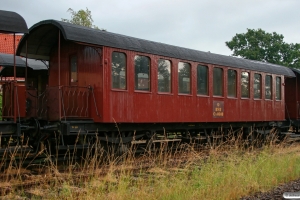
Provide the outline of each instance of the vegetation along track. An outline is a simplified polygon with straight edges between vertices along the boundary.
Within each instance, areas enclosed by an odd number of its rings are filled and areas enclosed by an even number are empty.
[[[211,140],[206,140],[206,142],[199,142],[199,140],[192,140],[188,143],[180,142],[170,142],[162,140],[159,144],[151,143],[151,146],[140,145],[137,143],[133,142],[126,152],[122,154],[114,149],[114,146],[108,146],[100,143],[91,145],[86,151],[70,150],[62,152],[51,152],[46,149],[42,150],[35,158],[29,158],[29,152],[21,151],[7,151],[3,156],[0,169],[4,172],[0,177],[1,182],[0,187],[0,191],[3,196],[14,190],[22,190],[44,184],[48,185],[54,182],[63,182],[67,178],[73,182],[80,182],[87,180],[95,174],[104,177],[111,172],[113,165],[115,175],[120,172],[129,171],[133,173],[138,173],[154,167],[159,163],[167,166],[181,166],[183,169],[185,165],[189,165],[191,158],[200,157],[207,159],[214,149],[226,155],[227,150],[232,149],[241,149],[241,151],[248,149],[258,149],[263,146],[276,144],[282,141],[286,146],[296,142],[296,137],[291,137],[287,133],[285,139],[280,141],[275,129],[271,132],[270,137],[264,137],[257,135],[255,140],[250,136],[246,139],[242,137],[243,133],[241,131],[231,132],[227,135],[211,137]],[[127,163],[125,168],[123,162]],[[144,151],[139,150],[144,149]]]

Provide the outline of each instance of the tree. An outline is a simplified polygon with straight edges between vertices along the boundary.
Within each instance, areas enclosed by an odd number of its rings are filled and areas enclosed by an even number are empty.
[[[288,44],[283,41],[284,36],[275,32],[271,33],[267,33],[261,29],[253,30],[255,29],[247,29],[247,33],[237,34],[233,37],[231,41],[225,42],[227,47],[233,51],[233,56],[239,56],[248,59],[255,60],[277,64],[282,65],[289,67],[300,68],[300,60],[299,62],[300,54],[300,44],[294,43]]]
[[[93,23],[92,14],[91,16],[91,11],[86,8],[86,10],[84,10],[82,9],[77,12],[70,8],[66,11],[69,12],[70,12],[72,16],[71,15],[71,20],[65,19],[62,18],[62,21],[67,22],[74,24],[80,25],[92,28],[99,29],[99,28],[91,23]]]

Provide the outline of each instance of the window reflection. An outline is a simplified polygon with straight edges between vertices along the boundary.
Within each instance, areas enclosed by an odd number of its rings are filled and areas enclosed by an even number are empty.
[[[73,55],[75,56],[71,56],[70,61],[70,69],[71,67],[70,74],[71,72],[70,77],[70,82],[73,83],[77,83],[78,81],[78,73],[77,60],[77,56]]]
[[[235,97],[237,96],[236,91],[236,74],[237,74],[236,70],[233,70],[229,69],[227,75],[228,81],[227,79],[228,85],[228,96],[231,97]]]
[[[241,75],[241,97],[244,98],[248,98],[250,97],[249,86],[249,73],[247,72],[242,72]]]
[[[265,80],[265,99],[270,99],[268,100],[272,99],[272,76],[268,75],[266,75]]]
[[[159,59],[158,62],[158,92],[171,92],[171,62],[169,60]]]
[[[199,65],[197,67],[197,94],[204,95],[208,95],[208,70],[207,66],[203,66]]]
[[[112,67],[111,71],[112,81],[112,88],[117,89],[126,89],[126,57],[124,53],[117,52],[113,52],[112,55]]]
[[[276,100],[281,100],[281,77],[276,77]]]
[[[135,90],[139,90],[150,91],[150,60],[148,57],[144,56],[135,56]]]
[[[188,94],[190,94],[190,79],[191,75],[190,70],[190,65],[189,63],[179,62],[178,65],[178,85],[179,93]]]
[[[214,68],[213,71],[213,95],[216,96],[223,96],[223,69],[219,68]]]
[[[254,75],[254,86],[253,84],[254,88],[254,98],[261,99],[261,75],[256,73]]]

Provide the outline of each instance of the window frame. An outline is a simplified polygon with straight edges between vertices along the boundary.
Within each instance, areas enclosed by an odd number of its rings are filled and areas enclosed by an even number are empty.
[[[262,92],[263,94],[262,89],[263,91],[262,86],[262,75],[259,73],[254,73],[253,86],[253,98],[257,100],[258,100],[262,99]],[[257,93],[258,89],[254,87],[257,85],[258,85],[256,82],[255,84],[255,81],[257,77],[256,78],[257,74],[259,76],[259,89],[259,93]],[[256,96],[256,94],[259,94],[259,97]]]
[[[200,96],[209,96],[209,67],[205,65],[199,64],[198,63],[196,71],[197,77],[197,95]],[[201,90],[199,89],[199,85],[201,89],[201,85],[202,85],[200,80],[199,78],[199,74],[201,75],[200,71],[198,70],[201,66],[202,67],[206,69],[206,77],[205,75],[206,81],[206,89],[205,87],[206,93],[204,94],[205,93],[200,93]]]
[[[272,75],[265,75],[265,89],[264,93],[265,95],[265,100],[273,100],[273,79]],[[270,90],[269,88],[271,95],[270,93],[270,98],[267,98],[266,92],[268,91],[266,88],[267,88],[267,84],[266,86],[267,81],[266,81],[268,76],[269,78],[270,76]]]
[[[157,92],[160,94],[172,94],[172,88],[173,90],[172,83],[173,78],[172,75],[173,77],[172,61],[168,59],[163,58],[159,58],[157,61]],[[168,61],[169,63],[169,73],[170,77],[168,78],[170,78],[169,83],[169,91],[160,91],[159,88],[159,78],[158,78],[160,74],[159,73],[159,64],[160,60]]]
[[[135,55],[133,61],[134,59],[134,91],[136,92],[140,92],[151,93],[152,88],[151,87],[151,58],[147,55],[137,54]],[[142,57],[147,58],[149,62],[148,63],[148,79],[147,77],[148,83],[148,89],[141,89],[137,88],[137,82],[139,82],[139,79],[140,78],[136,77],[136,58],[138,57]],[[138,74],[140,74],[139,72]]]
[[[78,76],[79,72],[78,74],[78,58],[77,54],[73,54],[69,56],[69,64],[70,62],[69,68],[70,70],[69,77],[70,75],[69,80],[70,85],[77,85],[79,81]],[[72,81],[73,77],[72,79],[72,71],[73,73],[72,68],[73,68],[72,66],[72,62],[73,58],[75,58],[76,64],[76,81]]]
[[[113,51],[111,54],[112,57],[110,58],[112,59],[111,62],[111,71],[110,69],[111,75],[111,89],[117,91],[128,91],[128,66],[127,61],[128,63],[127,54],[125,52],[117,51]],[[125,73],[125,86],[124,90],[123,88],[114,88],[113,85],[113,63],[112,65],[113,61],[113,53],[115,53],[124,54],[125,58],[125,71],[124,69]]]
[[[220,67],[216,66],[217,67],[213,67],[213,78],[212,76],[213,80],[213,96],[216,97],[224,97],[224,69]],[[214,93],[218,91],[215,91],[216,87],[215,89],[216,84],[215,85],[215,80],[218,81],[218,78],[219,77],[215,77],[216,73],[215,75],[215,69],[220,69],[222,73],[221,74],[221,78],[223,79],[219,80],[221,81],[216,83],[222,83],[221,84],[221,88],[220,86],[221,91],[221,95],[217,94]]]
[[[251,76],[250,78],[251,73],[247,71],[241,71],[240,76],[240,82],[241,80],[240,85],[241,85],[240,89],[241,87],[240,92],[241,92],[240,95],[241,99],[250,99],[250,82],[251,78],[250,80]],[[242,79],[243,73],[247,73],[248,75],[248,82],[247,84],[248,94],[247,96],[243,96],[243,90],[242,83],[243,83]]]
[[[238,84],[237,83],[238,79],[238,75],[237,70],[233,69],[228,69],[227,72],[227,97],[232,98],[237,98],[237,92],[238,86],[237,88]],[[235,82],[234,87],[235,85],[235,89],[234,92],[235,90],[235,95],[233,96],[229,95],[229,91],[233,88],[229,88],[230,84],[229,86],[229,71],[234,71],[235,73]]]
[[[178,75],[177,78],[178,88],[177,88],[178,90],[178,94],[181,95],[192,95],[192,65],[190,63],[182,61],[179,61],[177,65],[178,69],[177,71]],[[183,85],[183,81],[182,79],[182,84],[180,84],[180,66],[181,62],[183,65],[182,69],[184,66],[184,64],[188,64],[189,68],[189,90],[186,94],[186,92],[180,92],[182,91],[180,87],[180,85],[181,85],[185,86]],[[185,78],[187,77],[184,77],[181,79]]]
[[[282,78],[280,76],[276,76],[275,83],[275,100],[277,101],[281,101],[282,99],[282,87],[281,89],[282,82]],[[277,95],[278,93],[278,88],[279,90],[279,99]],[[277,80],[280,80],[279,86]]]

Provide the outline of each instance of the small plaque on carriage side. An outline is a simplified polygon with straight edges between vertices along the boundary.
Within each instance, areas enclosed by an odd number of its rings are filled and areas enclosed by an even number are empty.
[[[223,118],[224,116],[224,102],[222,101],[213,101],[213,118]]]

